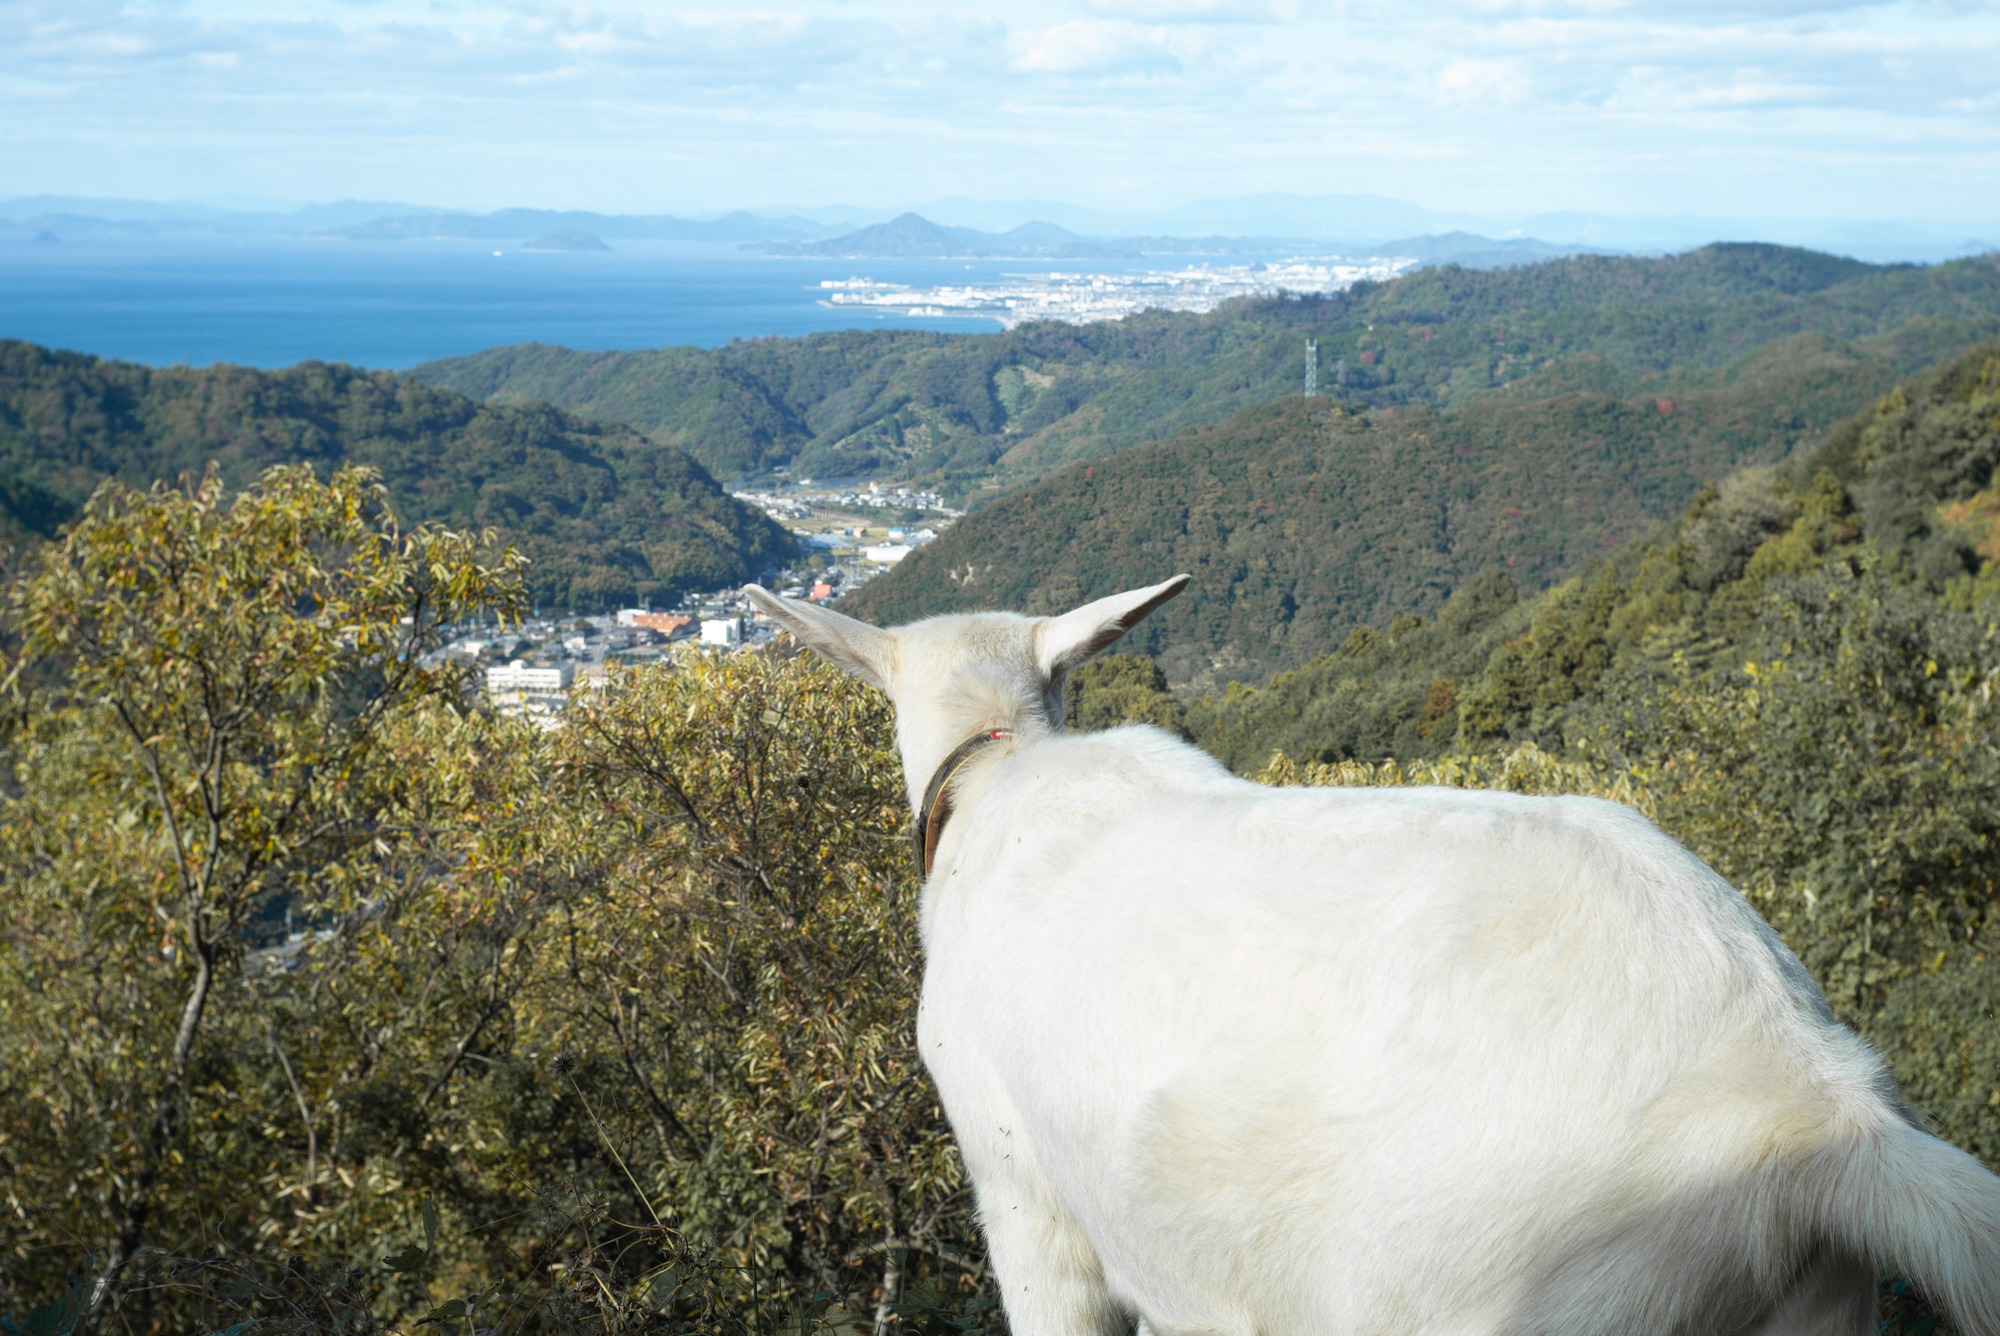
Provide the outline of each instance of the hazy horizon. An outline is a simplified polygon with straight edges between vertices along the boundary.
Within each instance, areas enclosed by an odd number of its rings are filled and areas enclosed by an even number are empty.
[[[1416,17],[1270,0],[1024,0],[1000,15],[885,0],[792,0],[752,13],[608,3],[299,0],[278,17],[240,0],[188,0],[165,8],[120,0],[13,0],[0,97],[11,131],[0,151],[0,194],[265,201],[372,199],[483,211],[518,206],[697,215],[812,201],[1070,200],[1078,210],[1172,213],[1193,203],[1261,194],[1389,196],[1446,216],[1520,220],[1540,214],[1788,220],[1820,226],[1895,217],[1948,230],[2000,217],[2000,6],[1985,0],[1869,4],[1838,0],[1449,0]]]
[[[1549,210],[1525,216],[1488,216],[1438,210],[1417,202],[1376,195],[1307,197],[1285,191],[1231,198],[1198,200],[1163,209],[1097,209],[1055,200],[986,200],[964,197],[890,203],[770,204],[653,215],[701,221],[740,215],[813,222],[829,235],[913,212],[941,224],[999,232],[1028,222],[1055,223],[1086,235],[1263,236],[1294,241],[1376,242],[1461,231],[1502,239],[1526,238],[1566,245],[1645,253],[1673,252],[1717,241],[1762,241],[1823,249],[1867,259],[1933,261],[2000,247],[2000,218],[1931,221],[1889,217],[1774,218],[1614,215]],[[412,200],[288,200],[227,197],[145,200],[107,196],[0,196],[0,224],[31,225],[39,214],[73,214],[110,220],[254,218],[297,221],[299,232],[330,231],[370,220],[432,213],[480,217],[506,212],[593,213],[612,219],[638,216],[617,211],[518,202],[497,211]]]

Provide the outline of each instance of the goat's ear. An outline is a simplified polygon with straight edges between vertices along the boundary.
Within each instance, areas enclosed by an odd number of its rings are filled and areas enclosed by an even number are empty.
[[[1155,586],[1108,596],[1062,615],[1037,622],[1035,630],[1038,660],[1044,674],[1052,679],[1071,670],[1106,649],[1158,607],[1181,592],[1189,582],[1190,576],[1183,573]]]
[[[895,643],[891,633],[803,600],[784,599],[753,583],[743,591],[759,609],[830,663],[865,682],[886,691],[894,669]]]

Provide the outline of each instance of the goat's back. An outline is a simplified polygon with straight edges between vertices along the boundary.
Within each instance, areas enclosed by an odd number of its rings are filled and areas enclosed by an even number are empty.
[[[1899,1120],[1892,1089],[1873,1053],[1832,1021],[1797,961],[1726,883],[1637,814],[1611,803],[1438,789],[1270,789],[1243,782],[1153,729],[1038,742],[982,773],[925,895],[924,1047],[974,1170],[1003,1154],[1037,1166],[1092,1243],[1114,1293],[1167,1329],[1360,1330],[1362,1320],[1440,1331],[1676,1329],[1719,1288],[1780,1285],[1818,1240],[1798,1179],[1830,1146]],[[1561,1295],[1588,1291],[1605,1323],[1571,1327]],[[1642,1263],[1653,1280],[1621,1295],[1615,1282]]]

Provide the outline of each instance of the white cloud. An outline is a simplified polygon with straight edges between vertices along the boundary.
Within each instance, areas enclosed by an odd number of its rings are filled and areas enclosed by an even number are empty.
[[[1880,10],[1888,6],[1884,0],[1443,0],[1435,9],[1488,20],[1516,17],[1565,18],[1611,18],[1635,21],[1700,22],[1722,19],[1750,22],[1817,16],[1841,16],[1864,10]]]
[[[1167,24],[1272,24],[1296,21],[1301,15],[1301,5],[1295,0],[1090,0],[1088,7],[1092,13],[1146,23]]]
[[[1165,46],[1157,29],[1146,29],[1128,22],[1084,19],[1067,22],[1017,37],[1012,68],[1025,72],[1099,76],[1151,73],[1177,69],[1179,64]]]
[[[389,195],[404,180],[439,202],[520,202],[523,180],[575,202],[666,208],[815,199],[918,199],[951,193],[1173,199],[1263,191],[1397,193],[1448,208],[1606,207],[1640,190],[1671,200],[1749,190],[1780,199],[1856,199],[1908,188],[2000,205],[2000,115],[1990,70],[2000,66],[2000,8],[1951,0],[1445,0],[1421,7],[1272,0],[1017,0],[1002,16],[907,0],[753,0],[749,7],[609,0],[0,0],[9,20],[0,26],[0,175],[22,190],[125,192],[176,170],[188,178],[173,194],[269,192],[268,171],[294,172],[300,196]]]
[[[1452,104],[1473,105],[1515,102],[1523,90],[1524,82],[1518,70],[1509,63],[1490,60],[1461,59],[1450,63],[1438,72],[1436,84],[1440,100]]]

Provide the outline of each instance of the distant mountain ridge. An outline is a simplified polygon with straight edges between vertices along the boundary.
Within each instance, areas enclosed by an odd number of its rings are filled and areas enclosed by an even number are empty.
[[[560,232],[580,232],[611,240],[656,240],[730,242],[824,236],[829,229],[801,218],[772,218],[740,211],[709,220],[694,220],[666,215],[619,215],[590,212],[513,208],[482,214],[438,212],[389,216],[327,230],[324,235],[371,241],[446,239],[510,240]]]
[[[765,254],[841,258],[897,257],[918,258],[1036,258],[1057,259],[1100,258],[1131,253],[1082,236],[1052,223],[1029,222],[1000,233],[989,233],[970,228],[942,226],[912,212],[839,236],[820,240],[765,243]]]
[[[711,218],[514,208],[483,213],[348,200],[269,214],[200,205],[40,196],[0,202],[0,236],[23,233],[48,239],[77,236],[309,236],[380,242],[458,240],[522,244],[522,239],[574,233],[612,239],[721,243],[761,249],[771,255],[840,258],[1007,258],[1076,261],[1133,258],[1146,255],[1263,255],[1311,250],[1410,255],[1430,261],[1485,268],[1600,249],[1520,237],[1497,240],[1461,231],[1415,236],[1388,242],[1348,237],[1334,242],[1262,231],[1242,235],[1141,233],[1107,237],[1084,235],[1052,222],[1030,221],[996,233],[938,223],[913,212],[851,230],[806,216],[737,211]]]
[[[562,231],[583,231],[610,238],[738,243],[829,236],[843,229],[803,218],[736,211],[710,219],[520,208],[485,213],[353,200],[268,212],[193,204],[35,195],[0,202],[0,233],[48,231],[61,235],[160,236],[181,234],[219,237],[337,237],[361,240],[416,240],[459,239],[512,242]]]
[[[1899,220],[1616,216],[1571,210],[1493,216],[1433,208],[1374,194],[1295,194],[1270,192],[1169,206],[1078,206],[1054,200],[974,200],[957,196],[891,208],[833,204],[789,204],[690,218],[594,212],[592,218],[637,218],[659,238],[747,244],[769,240],[821,240],[915,212],[939,224],[1000,234],[1037,219],[1117,249],[1132,243],[1148,254],[1245,254],[1269,238],[1289,238],[1283,244],[1337,250],[1382,244],[1387,239],[1468,233],[1507,242],[1535,238],[1570,251],[1671,253],[1728,237],[1827,250],[1878,262],[1954,260],[2000,248],[2000,217]],[[472,221],[491,216],[475,210],[354,199],[299,206],[157,202],[76,196],[24,196],[0,201],[0,238],[46,230],[60,234],[259,236],[310,236],[381,223],[377,237],[460,236],[477,240],[515,240],[507,230],[425,232],[411,221],[433,215]],[[521,210],[549,216],[583,216],[574,210]],[[445,228],[482,227],[454,221]]]
[[[32,229],[83,235],[155,235],[193,234],[219,236],[307,235],[363,222],[393,212],[422,212],[412,206],[375,201],[345,200],[272,211],[225,208],[203,204],[43,195],[0,201],[0,231]]]
[[[1147,253],[1246,253],[1270,238],[1288,238],[1287,244],[1344,250],[1381,245],[1384,239],[1469,234],[1509,243],[1533,237],[1567,250],[1667,252],[1692,248],[1723,238],[1752,239],[1832,251],[1879,261],[1939,262],[2000,248],[2000,217],[1935,220],[1824,220],[1711,217],[1621,217],[1566,210],[1501,216],[1445,211],[1379,195],[1266,193],[1168,206],[1080,206],[1045,200],[994,201],[952,197],[896,208],[799,204],[689,217],[532,209],[499,212],[570,218],[615,219],[639,229],[626,237],[745,243],[774,240],[808,241],[842,235],[914,211],[943,226],[979,229],[998,236],[1037,218],[1113,248],[1134,244]],[[453,237],[513,241],[512,229],[479,222],[494,215],[466,209],[349,199],[299,207],[151,201],[44,195],[0,200],[0,238],[46,230],[62,235],[125,235],[304,236],[371,227],[377,239]],[[437,217],[453,219],[427,231],[414,220]],[[556,229],[553,223],[522,233],[525,237]],[[622,234],[586,224],[586,228],[617,239]]]
[[[941,224],[909,211],[888,222],[867,226],[843,235],[816,240],[766,242],[760,247],[766,255],[841,258],[955,258],[1075,260],[1136,258],[1148,255],[1211,255],[1327,252],[1359,256],[1406,256],[1433,263],[1455,263],[1474,268],[1500,267],[1583,253],[1608,253],[1588,247],[1562,245],[1529,238],[1498,240],[1461,231],[1376,242],[1367,240],[1312,241],[1280,236],[1084,236],[1054,223],[1034,221],[998,233]]]

